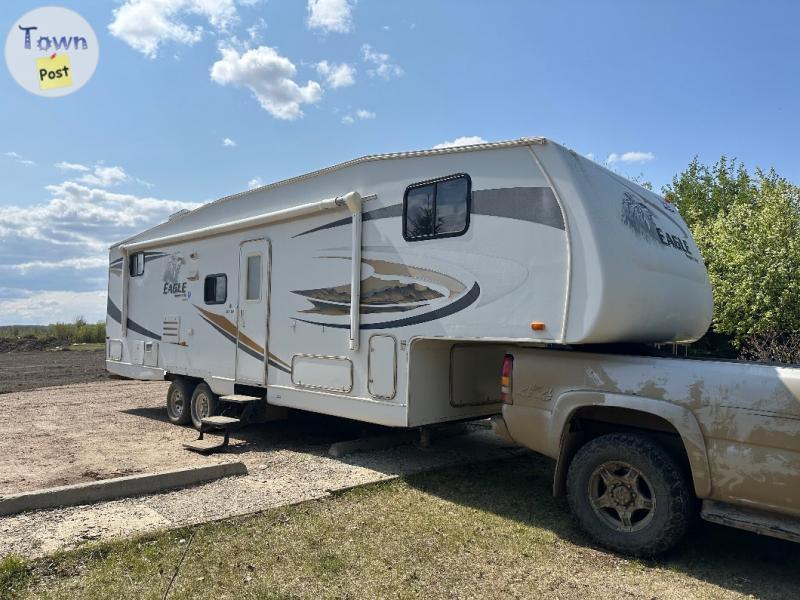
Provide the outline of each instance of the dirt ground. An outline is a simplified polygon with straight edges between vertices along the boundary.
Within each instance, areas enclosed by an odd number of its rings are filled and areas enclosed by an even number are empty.
[[[291,412],[288,420],[250,426],[232,435],[231,447],[225,452],[205,457],[182,449],[182,443],[198,437],[194,429],[172,425],[166,418],[165,397],[169,383],[106,379],[94,381],[0,394],[0,496],[37,489],[134,474],[231,461],[244,461],[250,474],[166,493],[84,506],[28,513],[0,518],[0,555],[11,552],[29,556],[41,555],[90,540],[105,539],[239,515],[329,495],[333,491],[447,465],[502,458],[516,452],[485,428],[471,425],[466,435],[436,441],[430,450],[408,445],[381,451],[362,452],[339,459],[327,456],[331,443],[388,433],[385,428],[302,412]],[[97,372],[92,360],[102,364],[102,352],[43,352],[36,355],[15,355],[17,370],[41,368],[41,364],[66,368],[76,357],[90,375]]]
[[[0,394],[53,386],[107,379],[108,375],[105,369],[105,350],[71,350],[57,350],[22,352],[0,352]]]

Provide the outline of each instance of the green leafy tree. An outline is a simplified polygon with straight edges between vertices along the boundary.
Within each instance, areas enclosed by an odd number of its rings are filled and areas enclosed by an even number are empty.
[[[737,347],[746,346],[757,336],[774,336],[800,331],[800,189],[775,173],[758,170],[752,177],[743,166],[723,157],[712,167],[703,166],[696,159],[662,191],[675,203],[689,226],[704,258],[711,282],[715,305],[713,327],[716,332],[727,334]]]

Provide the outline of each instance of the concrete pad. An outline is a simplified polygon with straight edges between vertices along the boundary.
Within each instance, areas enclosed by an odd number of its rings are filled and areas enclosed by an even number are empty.
[[[0,517],[26,511],[87,504],[124,497],[144,495],[171,489],[189,486],[235,475],[245,475],[249,472],[243,462],[234,462],[179,469],[147,474],[142,474],[32,491],[0,497]]]

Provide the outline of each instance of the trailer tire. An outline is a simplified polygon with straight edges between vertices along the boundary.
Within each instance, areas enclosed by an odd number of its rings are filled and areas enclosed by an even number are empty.
[[[194,389],[193,383],[189,380],[182,378],[177,378],[171,382],[170,386],[167,392],[166,401],[167,415],[170,422],[177,425],[188,425],[191,421],[191,399]]]
[[[218,396],[212,392],[209,386],[205,383],[200,383],[195,389],[191,397],[191,418],[193,426],[198,430],[200,430],[202,418],[213,416],[218,414]]]
[[[627,433],[613,433],[593,439],[579,449],[569,467],[567,479],[567,495],[572,512],[583,529],[599,544],[616,551],[637,556],[653,556],[671,549],[684,537],[691,521],[694,498],[685,472],[663,448],[646,435]]]

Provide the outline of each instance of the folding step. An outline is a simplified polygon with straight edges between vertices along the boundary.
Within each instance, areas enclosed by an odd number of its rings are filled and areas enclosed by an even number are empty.
[[[220,396],[219,399],[220,401],[225,402],[241,404],[246,404],[263,400],[263,397],[252,396],[248,395],[238,394],[231,394],[233,395]]]
[[[221,441],[215,439],[203,438],[183,443],[185,449],[205,455],[210,454],[227,446],[229,441],[227,435],[225,435],[224,439]]]
[[[209,416],[201,419],[201,423],[206,426],[204,429],[226,429],[231,426],[240,424],[241,422],[240,418],[225,416]]]

